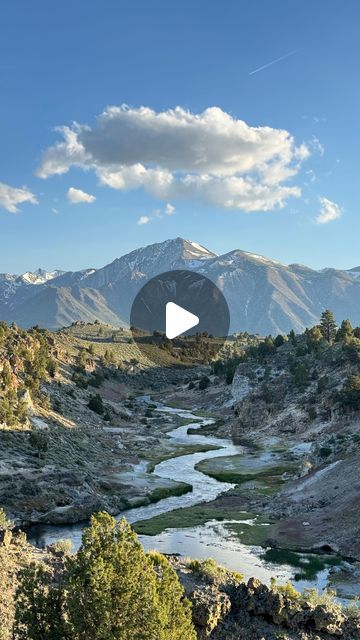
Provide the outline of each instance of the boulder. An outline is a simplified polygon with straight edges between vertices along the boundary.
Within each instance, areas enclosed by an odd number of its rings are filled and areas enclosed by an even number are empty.
[[[192,612],[194,624],[198,632],[198,636],[199,640],[207,639],[213,631],[230,611],[231,607],[230,599],[225,593],[220,591],[213,585],[208,585],[202,589],[198,589],[192,592],[189,597],[193,607]]]

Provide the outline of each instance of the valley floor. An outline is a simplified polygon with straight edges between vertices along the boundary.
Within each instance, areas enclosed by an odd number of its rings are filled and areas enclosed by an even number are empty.
[[[199,379],[210,370],[206,368],[175,367],[150,369],[142,362],[127,361],[117,368],[107,362],[106,375],[98,388],[89,386],[97,362],[87,356],[80,378],[74,364],[83,344],[89,349],[88,341],[82,336],[78,343],[65,332],[56,348],[59,367],[54,380],[43,382],[42,394],[50,400],[42,404],[34,403],[30,408],[29,424],[17,429],[1,428],[0,469],[1,506],[18,526],[50,525],[65,533],[68,525],[74,525],[81,536],[81,524],[94,512],[102,510],[127,516],[144,540],[171,531],[201,527],[214,521],[223,527],[216,546],[221,549],[221,535],[231,535],[246,548],[258,548],[250,563],[256,573],[261,552],[272,565],[298,567],[301,579],[313,581],[313,576],[325,572],[324,584],[333,583],[341,596],[360,595],[360,524],[358,515],[360,498],[360,453],[358,449],[360,426],[358,414],[340,415],[327,410],[327,398],[319,397],[324,406],[317,417],[309,419],[307,404],[313,391],[295,391],[288,397],[288,375],[282,363],[289,356],[280,354],[274,373],[252,363],[238,366],[232,384],[226,384],[223,378],[211,375],[206,389],[199,390]],[[194,433],[193,420],[182,408],[200,416],[195,438],[173,438],[174,431]],[[259,397],[260,377],[270,380],[274,402]],[[101,415],[88,406],[96,393],[105,407]],[[340,384],[345,371],[335,368],[333,384]],[[158,401],[177,408],[172,411],[160,412]],[[200,473],[201,491],[195,486]],[[44,435],[47,447],[40,446]]]

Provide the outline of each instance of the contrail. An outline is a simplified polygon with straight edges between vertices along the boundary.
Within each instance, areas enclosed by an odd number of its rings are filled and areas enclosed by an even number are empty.
[[[298,52],[298,50],[294,50],[262,66],[257,68],[249,73],[248,75],[250,76],[270,67],[275,64],[293,55]]]

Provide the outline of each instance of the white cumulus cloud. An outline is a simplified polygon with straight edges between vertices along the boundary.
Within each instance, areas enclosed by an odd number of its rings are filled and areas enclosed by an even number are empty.
[[[27,202],[34,204],[38,204],[38,201],[35,195],[25,187],[21,188],[16,188],[1,182],[0,183],[0,207],[12,213],[18,213],[20,208],[17,206]]]
[[[77,189],[73,187],[72,187],[68,189],[67,195],[68,199],[72,204],[85,203],[91,203],[95,201],[96,199],[97,198],[93,195],[87,193],[80,189]]]
[[[140,216],[137,222],[138,225],[144,225],[150,222],[151,218],[149,216],[143,215],[144,216]]]
[[[42,178],[65,173],[74,166],[95,172],[101,184],[120,190],[144,188],[154,196],[168,203],[177,198],[196,198],[205,203],[227,209],[240,209],[245,211],[266,210],[285,206],[289,197],[298,197],[301,192],[298,186],[286,184],[299,172],[301,164],[311,153],[305,144],[296,145],[293,136],[287,131],[266,126],[254,127],[216,107],[211,107],[196,115],[180,107],[158,112],[147,107],[133,108],[123,105],[108,107],[97,117],[94,126],[74,123],[70,128],[66,126],[56,129],[62,138],[45,152],[38,174]]]
[[[320,212],[315,220],[319,224],[325,224],[341,217],[344,211],[342,207],[334,202],[325,197],[320,197],[319,199],[321,207],[320,208]]]

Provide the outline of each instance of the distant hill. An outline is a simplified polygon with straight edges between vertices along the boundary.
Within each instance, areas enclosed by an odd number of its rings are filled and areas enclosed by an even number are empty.
[[[228,302],[231,314],[231,331],[245,331],[262,334],[287,333],[291,328],[299,332],[316,323],[325,308],[331,308],[339,321],[347,317],[355,324],[360,324],[360,266],[347,271],[328,268],[319,271],[300,265],[284,265],[269,258],[236,249],[226,254],[219,256],[197,243],[177,238],[135,250],[100,269],[90,269],[77,272],[67,272],[57,271],[49,273],[40,269],[34,273],[27,272],[21,276],[0,273],[0,318],[27,327],[36,324],[53,329],[67,325],[78,320],[91,321],[98,320],[115,325],[122,325],[128,322],[132,302],[137,292],[146,281],[157,274],[174,269],[190,269],[203,274],[215,282],[222,290]]]

